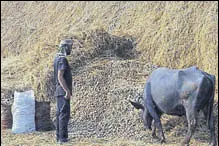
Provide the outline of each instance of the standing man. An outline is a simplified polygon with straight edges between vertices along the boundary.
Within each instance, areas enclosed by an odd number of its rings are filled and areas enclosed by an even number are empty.
[[[59,51],[56,56],[54,62],[54,75],[56,87],[55,95],[57,100],[57,104],[56,121],[56,139],[58,143],[63,143],[68,141],[68,123],[70,116],[70,98],[72,95],[72,76],[70,67],[66,58],[67,55],[70,55],[72,48],[73,43],[71,39],[65,39],[67,40],[62,40],[59,46]]]

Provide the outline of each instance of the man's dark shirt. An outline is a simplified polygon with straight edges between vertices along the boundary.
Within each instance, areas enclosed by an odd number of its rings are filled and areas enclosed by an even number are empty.
[[[54,75],[55,83],[56,87],[55,96],[62,96],[66,95],[66,93],[62,87],[61,86],[58,80],[58,70],[64,70],[64,76],[63,74],[64,80],[65,80],[68,87],[71,93],[72,96],[72,76],[70,67],[66,58],[64,57],[56,56],[54,62]]]

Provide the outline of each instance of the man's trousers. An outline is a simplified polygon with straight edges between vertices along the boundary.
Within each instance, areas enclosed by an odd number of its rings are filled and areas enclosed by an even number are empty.
[[[56,140],[63,141],[67,140],[68,136],[68,123],[70,116],[70,100],[65,99],[65,97],[63,96],[58,96],[57,99],[57,104],[56,121]]]

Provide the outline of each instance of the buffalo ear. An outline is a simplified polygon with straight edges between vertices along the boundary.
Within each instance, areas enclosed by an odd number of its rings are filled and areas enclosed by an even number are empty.
[[[140,109],[144,110],[144,106],[141,104],[137,102],[134,102],[130,100],[129,101],[136,109]]]

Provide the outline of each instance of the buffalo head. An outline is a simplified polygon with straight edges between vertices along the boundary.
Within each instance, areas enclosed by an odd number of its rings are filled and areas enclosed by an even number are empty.
[[[137,109],[141,109],[143,111],[141,117],[143,121],[143,123],[146,129],[152,130],[152,128],[151,127],[153,118],[152,117],[149,113],[146,107],[144,107],[141,103],[137,102],[134,102],[130,100],[128,101]]]

